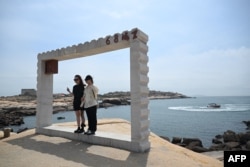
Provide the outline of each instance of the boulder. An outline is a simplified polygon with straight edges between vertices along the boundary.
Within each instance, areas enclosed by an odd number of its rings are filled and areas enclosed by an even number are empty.
[[[212,143],[217,144],[222,144],[223,143],[221,139],[220,139],[214,138],[216,139],[212,139]]]
[[[99,108],[106,108],[114,106],[114,104],[106,103],[99,103]]]
[[[102,100],[102,103],[107,103],[115,105],[130,105],[130,101],[126,100],[128,99],[122,98],[106,98]]]
[[[202,145],[202,141],[198,138],[183,138],[182,144],[183,143],[187,145],[187,147],[190,143],[194,142],[198,142],[201,147]]]
[[[204,149],[201,142],[199,141],[193,141],[189,143],[188,146],[185,147],[193,151],[201,153],[199,152],[205,152],[209,150],[205,148]]]
[[[54,106],[53,109],[53,114],[57,113],[61,111],[66,111],[66,108],[64,107],[58,106]]]
[[[121,105],[122,103],[120,98],[105,98],[107,99],[103,99],[102,103],[108,103],[116,105]]]
[[[15,112],[23,116],[32,116],[36,114],[36,109],[22,109],[18,111]]]
[[[248,121],[243,121],[243,123],[248,127],[245,129],[250,129],[250,120]]]
[[[170,141],[170,139],[168,137],[164,136],[160,136],[161,138],[165,140]]]
[[[183,138],[183,142],[181,143],[176,143],[176,144],[184,147],[191,150],[199,153],[204,152],[206,152],[210,150],[208,149],[203,147],[202,144],[201,140],[196,138]],[[179,142],[181,138],[176,138],[178,139],[173,139],[174,142]]]
[[[223,140],[225,143],[228,142],[238,142],[239,140],[239,139],[238,135],[234,132],[230,130],[229,130],[225,132],[224,132],[223,136]]]
[[[182,139],[183,138],[177,137],[173,137],[172,142],[174,144],[181,143]]]
[[[250,142],[249,140],[246,144],[246,149],[250,150]]]
[[[213,151],[224,150],[225,144],[223,143],[219,144],[214,144],[211,146],[210,146],[209,150]]]
[[[235,148],[239,148],[240,150],[241,146],[240,148],[240,143],[238,142],[229,142],[225,143],[225,149],[227,150],[231,150]]]
[[[192,148],[193,147],[198,146],[202,147],[202,145],[201,141],[193,141],[189,143],[188,146],[188,147]]]
[[[177,143],[175,144],[182,147],[186,147],[187,145],[183,143]]]
[[[210,151],[209,150],[209,149],[202,147],[198,146],[194,146],[191,150],[199,153],[206,152]]]
[[[248,131],[244,133],[235,133],[234,131],[228,130],[221,136],[222,135],[216,135],[214,139],[212,139],[212,142],[213,144],[209,149],[213,151],[219,150],[242,151],[246,151],[250,150],[250,132]],[[248,122],[246,121],[242,121],[246,124],[248,124]]]
[[[229,151],[242,151],[242,148],[233,148]]]
[[[246,133],[240,133],[238,134],[240,143],[242,144],[246,144],[249,140],[250,142],[250,133],[248,132]]]
[[[24,124],[23,118],[21,117],[18,118],[13,121],[15,125],[19,125]]]
[[[219,134],[214,137],[217,139],[222,139],[223,137],[223,136]]]

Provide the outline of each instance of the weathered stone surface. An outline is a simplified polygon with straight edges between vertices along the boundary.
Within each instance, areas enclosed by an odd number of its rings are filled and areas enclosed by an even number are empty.
[[[238,137],[239,135],[239,140],[241,144],[246,144],[249,140],[250,142],[250,133],[248,132],[244,133],[239,133]]]
[[[221,136],[216,134],[215,139],[212,140],[213,145],[208,149],[212,150],[225,150],[240,151],[240,150],[244,151],[248,150],[249,145],[247,145],[250,140],[250,132],[240,133],[236,133],[233,131],[229,130],[223,133],[222,138],[220,138]]]
[[[223,136],[219,134],[214,137],[217,139],[222,139],[223,137]]]
[[[15,113],[19,114],[23,116],[31,116],[36,114],[36,109],[31,108],[29,109],[21,109],[16,111]]]
[[[173,137],[172,142],[174,144],[181,143],[182,142],[182,138],[178,137]]]
[[[202,145],[202,141],[200,139],[196,138],[183,138],[183,139],[179,137],[173,137],[172,142],[174,144],[178,145],[182,147],[184,147],[193,151],[201,153],[201,152],[205,152],[210,150],[208,149],[203,147]]]
[[[168,137],[164,136],[159,136],[162,138],[168,141],[170,141],[170,139]]]
[[[246,149],[250,150],[250,142],[249,140],[246,144]]]
[[[176,143],[176,145],[178,145],[182,147],[186,147],[187,145],[183,143]]]
[[[100,103],[99,104],[99,108],[106,108],[116,106],[114,104],[106,103],[102,103],[104,102]]]
[[[54,108],[53,106],[53,114],[57,113],[61,111],[66,111],[67,109],[67,108],[59,106],[55,106]]]
[[[193,151],[198,152],[204,152],[208,150],[209,149],[203,148],[201,141],[193,141],[189,143],[188,146],[185,147]]]
[[[214,151],[223,150],[225,146],[225,144],[223,143],[219,144],[214,144],[211,146],[210,146],[209,150]]]
[[[248,127],[245,129],[250,129],[250,120],[248,121],[243,121],[243,123]]]
[[[200,139],[196,138],[183,138],[182,144],[183,143],[187,145],[188,145],[193,142],[198,142],[201,147],[202,145],[202,141]]]
[[[209,149],[199,146],[195,146],[191,148],[191,150],[199,153],[205,152],[209,151]]]
[[[0,128],[2,128],[6,126],[13,125],[20,125],[24,123],[22,115],[18,113],[13,112],[15,111],[8,112],[10,111],[0,111]]]
[[[238,142],[239,140],[239,138],[236,134],[236,133],[230,130],[229,130],[225,132],[224,132],[223,136],[223,140],[225,143],[228,142]]]
[[[232,150],[234,148],[240,148],[240,143],[238,142],[228,142],[226,143],[225,144],[225,149],[228,150]]]
[[[188,146],[189,147],[193,148],[192,147],[198,146],[202,147],[202,142],[200,141],[193,141],[189,143]]]
[[[130,103],[128,100],[120,98],[106,98],[104,99],[103,99],[102,103],[107,103],[117,105],[129,105]]]
[[[167,92],[151,90],[150,89],[148,97],[151,99],[168,99],[185,98],[191,98],[187,96],[180,93],[172,92]],[[103,94],[104,95],[99,95],[100,100],[101,99],[110,98],[123,98],[129,100],[130,98],[130,92],[126,91],[128,92],[117,91],[115,92],[111,92]]]
[[[216,144],[220,144],[224,142],[220,139],[214,138],[216,139],[212,139],[212,143]]]

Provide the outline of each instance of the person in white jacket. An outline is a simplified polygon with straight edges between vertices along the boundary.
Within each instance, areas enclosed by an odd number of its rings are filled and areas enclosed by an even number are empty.
[[[90,135],[94,135],[97,129],[97,110],[98,102],[97,97],[98,93],[98,89],[97,87],[93,85],[93,78],[91,75],[87,75],[85,79],[86,84],[87,82],[87,87],[85,88],[83,98],[84,106],[88,119],[88,130],[83,134]]]

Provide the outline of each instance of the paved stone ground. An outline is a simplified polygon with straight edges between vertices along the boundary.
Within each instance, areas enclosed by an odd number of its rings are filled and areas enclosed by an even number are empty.
[[[212,151],[210,152],[206,152],[201,154],[206,155],[212,157],[221,161],[225,160],[224,159],[224,151]]]
[[[149,167],[162,167],[166,166],[175,167],[222,167],[223,163],[218,160],[186,149],[172,144],[166,141],[155,134],[151,133],[150,137],[151,147],[150,151],[145,153],[135,153],[128,151],[114,148],[95,145],[92,145],[78,141],[73,141],[68,139],[57,137],[51,137],[43,135],[35,134],[34,129],[18,134],[12,134],[11,137],[0,140],[0,166],[3,167],[68,167],[83,167],[87,166],[96,167]],[[99,120],[98,127],[98,131],[111,131],[119,134],[130,134],[130,124],[123,120]],[[75,126],[75,123],[63,123],[59,126]]]

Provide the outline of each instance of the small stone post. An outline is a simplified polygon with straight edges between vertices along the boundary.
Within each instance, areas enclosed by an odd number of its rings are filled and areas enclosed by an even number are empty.
[[[4,134],[4,138],[6,138],[10,136],[11,128],[4,128],[3,130]]]

